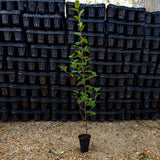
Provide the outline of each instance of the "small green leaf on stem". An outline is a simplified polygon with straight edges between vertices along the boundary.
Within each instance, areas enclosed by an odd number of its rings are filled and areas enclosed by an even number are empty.
[[[80,21],[80,17],[78,16],[72,16],[79,21]]]
[[[82,34],[79,32],[74,32],[75,35],[80,36]]]
[[[77,11],[79,10],[76,8],[70,8],[70,10]]]
[[[87,111],[87,115],[89,116],[96,115],[96,113],[92,111]]]
[[[66,66],[59,66],[60,68],[66,72],[67,72],[68,67]]]
[[[101,88],[102,87],[100,87],[96,88],[94,88],[97,93]]]
[[[84,11],[84,9],[82,9],[79,14],[80,18],[81,16]]]

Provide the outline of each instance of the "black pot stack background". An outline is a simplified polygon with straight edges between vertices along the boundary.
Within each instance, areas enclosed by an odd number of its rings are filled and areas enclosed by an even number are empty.
[[[69,120],[76,121],[80,119],[79,110],[76,100],[73,94],[73,90],[76,89],[75,80],[59,68],[60,64],[69,66],[69,60],[68,56],[74,52],[73,44],[78,41],[78,36],[74,35],[74,31],[78,31],[77,22],[72,16],[76,14],[69,9],[74,7],[74,3],[70,2],[65,3],[65,0],[20,0],[16,1],[12,0],[4,0],[0,2],[0,16],[1,20],[0,27],[0,117],[3,121],[11,120],[18,121],[16,120],[28,121],[29,119],[40,120],[60,120],[65,121]],[[90,64],[90,69],[96,71],[99,76],[89,81],[90,84],[97,87],[101,87],[101,95],[99,96],[95,110],[97,115],[90,118],[93,121],[98,120],[102,121],[118,119],[122,120],[139,119],[155,119],[160,118],[159,106],[160,78],[160,12],[146,12],[144,8],[132,8],[120,6],[110,5],[106,8],[105,4],[93,5],[81,4],[80,8],[86,10],[82,15],[82,20],[86,26],[82,35],[88,38],[89,45],[91,45],[90,52],[91,59]]]
[[[17,79],[17,70],[19,70],[22,66],[23,65],[19,63],[19,58],[24,56],[26,53],[26,44],[24,41],[24,30],[22,24],[22,16],[25,9],[24,4],[24,0],[16,1],[12,1],[9,0],[5,1],[0,1],[0,54],[0,85],[1,91],[0,96],[0,112],[2,117],[1,117],[3,121],[6,121],[10,115],[11,108],[12,109],[18,109],[18,104],[16,103],[20,103],[22,104],[26,103],[26,99],[25,99],[18,97],[18,91],[19,87],[16,81]]]

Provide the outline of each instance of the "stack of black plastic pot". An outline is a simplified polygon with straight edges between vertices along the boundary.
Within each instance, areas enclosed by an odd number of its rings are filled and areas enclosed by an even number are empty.
[[[26,36],[26,40],[28,44],[28,56],[23,60],[26,65],[25,70],[19,72],[18,76],[23,76],[24,78],[22,83],[28,93],[24,96],[30,97],[30,108],[27,110],[25,110],[26,115],[33,114],[36,121],[41,119],[45,120],[49,120],[52,111],[51,108],[55,109],[55,103],[51,103],[59,100],[57,98],[53,89],[57,83],[58,70],[59,72],[58,65],[59,59],[63,58],[63,54],[66,54],[67,50],[66,42],[65,37],[64,21],[64,16],[65,0],[28,0],[26,4],[26,13],[23,14],[23,25],[25,29]],[[51,118],[54,119],[54,116]]]
[[[137,98],[141,99],[143,103],[141,103],[143,107],[146,113],[145,115],[146,115],[145,119],[148,119],[148,117],[154,119],[158,118],[158,114],[159,100],[160,89],[159,91],[160,83],[160,66],[159,62],[160,54],[159,49],[160,51],[160,12],[155,12],[149,13],[151,12],[146,12],[145,27],[145,32],[143,50],[143,59],[142,57],[143,72],[140,73],[137,78],[137,87],[131,90],[136,93],[134,94],[139,95]]]
[[[68,119],[75,121],[79,119],[79,110],[72,91],[76,88],[76,80],[60,69],[59,65],[65,65],[69,66],[69,62],[68,56],[73,53],[75,48],[72,45],[80,38],[73,33],[78,30],[77,22],[73,17],[76,13],[69,9],[74,7],[74,3],[66,2],[66,19],[65,16],[65,0],[4,0],[0,0],[0,95],[0,118],[4,121],[8,120],[8,115],[12,114],[12,119],[15,121],[19,120],[26,121],[30,118],[47,120],[51,119],[54,120],[60,119],[65,122]],[[101,87],[101,94],[97,102],[96,109],[97,116],[90,117],[92,121],[98,119],[101,121],[119,119],[146,119],[151,118],[153,119],[160,118],[159,114],[160,74],[160,12],[148,13],[142,8],[133,8],[111,5],[108,6],[105,14],[105,4],[91,5],[81,4],[80,9],[86,9],[82,16],[82,20],[85,25],[83,36],[87,37],[90,47],[90,55],[92,59],[90,62],[90,70],[96,71],[99,76],[89,82],[92,86]]]
[[[11,109],[13,109],[17,107],[14,102],[17,101],[22,102],[23,100],[18,97],[17,86],[15,83],[16,81],[16,71],[19,66],[18,63],[18,59],[15,57],[21,56],[25,54],[26,45],[24,42],[24,32],[22,26],[22,14],[24,11],[24,0],[15,1],[13,0],[7,0],[3,1],[4,0],[0,1],[0,92],[0,112],[2,116],[2,120],[5,121],[8,119],[8,115]]]
[[[106,59],[112,63],[112,68],[116,70],[111,71],[112,74],[115,73],[115,75],[110,75],[110,78],[106,75],[106,79],[108,79],[108,84],[114,86],[113,88],[116,89],[116,85],[121,93],[122,94],[118,94],[118,89],[117,92],[117,96],[113,95],[109,97],[108,103],[108,107],[116,108],[116,111],[125,109],[127,113],[125,118],[129,120],[133,117],[136,119],[143,118],[135,113],[141,111],[140,99],[137,100],[137,97],[132,96],[131,91],[133,89],[135,89],[136,83],[137,74],[145,72],[143,68],[142,60],[143,56],[142,54],[143,48],[144,31],[145,19],[145,8],[131,8],[122,6],[108,5],[106,14],[107,16],[107,33],[106,31],[107,37],[107,45],[108,51]]]

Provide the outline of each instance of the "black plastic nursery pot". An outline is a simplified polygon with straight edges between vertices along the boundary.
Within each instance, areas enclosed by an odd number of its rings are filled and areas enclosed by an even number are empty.
[[[78,136],[80,143],[80,148],[82,153],[88,152],[89,146],[91,135],[87,134],[81,134]]]

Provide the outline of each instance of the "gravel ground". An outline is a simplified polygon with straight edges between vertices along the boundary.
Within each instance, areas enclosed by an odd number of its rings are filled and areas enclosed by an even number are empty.
[[[79,142],[77,136],[84,132],[83,122],[33,122],[35,121],[27,122],[10,122],[4,123],[0,122],[0,160],[24,160],[22,159],[30,160],[64,160],[104,160],[118,160],[122,159],[126,160],[133,159],[137,160],[140,159],[160,160],[160,120],[154,121],[148,120],[150,121],[137,121],[103,122],[89,122],[88,128],[91,135],[90,149],[88,153],[80,153]]]

